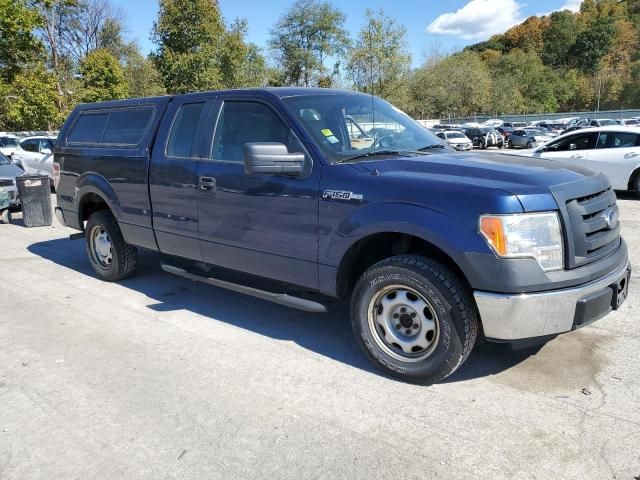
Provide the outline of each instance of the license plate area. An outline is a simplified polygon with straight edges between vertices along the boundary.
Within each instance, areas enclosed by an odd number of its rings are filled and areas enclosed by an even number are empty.
[[[616,283],[611,286],[613,290],[612,304],[612,308],[615,310],[619,309],[626,299],[628,295],[629,289],[629,284],[632,271],[628,270],[625,276]]]

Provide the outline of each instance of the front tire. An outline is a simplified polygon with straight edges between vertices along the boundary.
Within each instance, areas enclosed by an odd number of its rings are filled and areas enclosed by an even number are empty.
[[[352,296],[351,309],[352,325],[357,341],[371,362],[388,374],[413,382],[430,384],[442,380],[454,372],[466,359],[474,346],[478,333],[478,318],[471,294],[457,276],[443,264],[425,257],[414,255],[404,255],[389,258],[373,266],[365,272],[357,283]]]
[[[134,272],[137,262],[137,248],[125,242],[117,222],[112,213],[106,209],[94,213],[90,216],[85,229],[85,235],[87,255],[94,270],[104,281],[117,281],[128,277]]]

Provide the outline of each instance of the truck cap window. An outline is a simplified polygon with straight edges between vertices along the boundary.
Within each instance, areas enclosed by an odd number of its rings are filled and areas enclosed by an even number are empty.
[[[205,104],[202,102],[198,103],[190,103],[182,105],[175,117],[168,140],[166,154],[170,157],[179,157],[186,158],[191,157],[197,154],[197,145],[195,145],[195,141],[198,124]]]
[[[443,147],[441,139],[431,133],[400,110],[380,98],[359,94],[346,93],[327,95],[304,95],[285,98],[283,100],[294,116],[301,121],[308,133],[320,147],[330,162],[337,162],[354,156],[376,151],[389,149],[413,152],[435,146]]]
[[[137,146],[141,141],[153,115],[153,109],[149,107],[131,108],[103,110],[104,111],[82,113],[73,126],[67,138],[69,144],[75,143],[101,145]]]

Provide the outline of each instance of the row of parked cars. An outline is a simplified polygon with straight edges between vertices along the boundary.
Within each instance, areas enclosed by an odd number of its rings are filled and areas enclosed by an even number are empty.
[[[47,175],[53,179],[53,151],[55,146],[57,134],[48,132],[34,132],[30,135],[22,137],[12,133],[0,132],[0,190],[9,194],[11,207],[16,208],[19,204],[15,179],[18,175],[31,174]]]
[[[528,122],[504,122],[497,119],[488,121],[483,124],[470,123],[462,125],[450,124],[443,124],[437,125],[429,129],[435,134],[456,150],[466,151],[476,148],[485,149],[490,147],[518,149],[531,149],[546,143],[563,134],[586,128],[611,126],[616,127],[627,127],[640,126],[640,119],[634,118],[617,120],[601,118],[591,119],[576,117],[572,118],[551,121],[547,120]]]

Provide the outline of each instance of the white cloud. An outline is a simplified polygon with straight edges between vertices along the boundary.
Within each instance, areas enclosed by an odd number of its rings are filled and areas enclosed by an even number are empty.
[[[455,35],[467,40],[479,40],[488,38],[492,35],[504,32],[511,27],[520,23],[524,20],[521,15],[522,5],[514,0],[472,0],[455,12],[447,13],[439,16],[427,27],[427,31],[432,34]],[[570,0],[571,5],[576,2]]]
[[[581,7],[582,0],[567,0],[564,5],[559,8],[558,10],[570,10],[574,12],[578,12],[580,9],[580,5]]]

